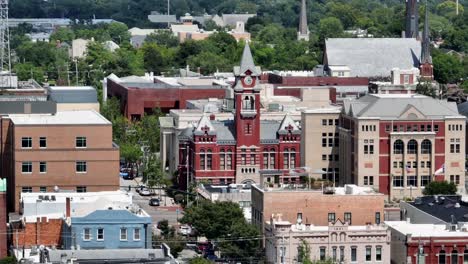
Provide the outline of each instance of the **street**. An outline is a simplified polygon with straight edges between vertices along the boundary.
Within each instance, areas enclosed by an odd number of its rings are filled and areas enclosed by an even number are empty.
[[[151,216],[153,224],[156,225],[160,221],[165,219],[168,220],[170,225],[177,225],[177,219],[181,217],[182,210],[179,206],[174,204],[173,199],[165,196],[164,190],[161,191],[161,206],[149,206],[149,199],[152,197],[159,197],[159,191],[156,191],[156,196],[142,196],[138,194],[134,187],[130,190],[133,194],[133,202],[139,206],[144,210]],[[136,187],[140,185],[140,177],[132,180],[125,180],[120,177],[120,182],[121,190],[128,191],[128,186]]]

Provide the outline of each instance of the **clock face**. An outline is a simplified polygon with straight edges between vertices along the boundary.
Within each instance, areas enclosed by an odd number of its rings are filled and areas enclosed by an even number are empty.
[[[247,85],[252,85],[253,81],[253,78],[250,76],[246,76],[244,79],[244,83]]]

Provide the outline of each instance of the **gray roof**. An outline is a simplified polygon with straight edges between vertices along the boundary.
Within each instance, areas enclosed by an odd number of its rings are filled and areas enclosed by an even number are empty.
[[[456,104],[457,103],[444,101],[421,95],[412,95],[400,94],[396,95],[388,94],[374,94],[370,95],[367,95],[357,100],[349,101],[344,101],[344,106],[343,110],[347,114],[357,117],[364,117],[386,119],[405,119],[418,118],[413,115],[404,115],[410,108],[414,108],[419,113],[430,119],[442,119],[449,116],[452,117],[462,117],[458,112]]]
[[[239,22],[247,23],[248,19],[257,15],[255,14],[223,14],[222,17],[224,24],[224,26],[230,25],[231,26],[236,26],[236,23]]]
[[[50,86],[48,90],[50,100],[54,101],[58,103],[98,103],[97,96],[97,91],[92,87],[86,86],[88,87],[58,87]]]
[[[215,131],[218,144],[223,145],[223,144],[227,145],[236,144],[236,133],[235,128],[234,121],[230,120],[228,121],[211,121],[212,126],[213,126]],[[279,142],[278,140],[277,133],[280,127],[281,123],[280,121],[266,120],[260,120],[260,139],[261,143],[266,144],[275,144]],[[184,140],[182,139],[188,140],[192,139],[194,133],[194,129],[192,126],[181,131],[179,135],[179,139]]]
[[[346,66],[350,68],[350,76],[369,77],[390,77],[392,68],[409,69],[420,66],[421,44],[418,40],[410,38],[332,38],[325,41],[326,49],[325,58],[327,62],[327,66]]]
[[[149,21],[155,23],[173,23],[177,22],[176,16],[175,15],[159,14],[149,14],[148,17]]]
[[[73,258],[77,259],[77,263],[81,263],[80,260],[86,263],[125,263],[140,263],[144,260],[152,260],[151,263],[176,263],[171,261],[171,258],[167,257],[162,249],[100,249],[86,250],[80,249],[82,250],[49,250],[50,262],[55,263],[63,263],[62,260],[69,260]]]
[[[457,106],[459,113],[467,117],[468,117],[468,102],[463,102],[465,103],[458,104]]]
[[[234,68],[235,75],[239,75],[243,76],[246,71],[249,70],[251,71],[253,76],[258,76],[262,73],[260,67],[255,66],[249,44],[246,41],[242,56],[240,64],[240,67],[236,66]]]

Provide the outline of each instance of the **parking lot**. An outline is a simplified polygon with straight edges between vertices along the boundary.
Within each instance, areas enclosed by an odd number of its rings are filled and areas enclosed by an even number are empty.
[[[165,219],[168,220],[170,225],[177,225],[177,221],[182,215],[182,210],[179,206],[175,204],[172,198],[165,196],[164,190],[158,191],[157,189],[155,192],[156,194],[152,196],[142,196],[136,192],[135,187],[140,186],[140,177],[132,180],[125,180],[120,177],[120,185],[122,190],[128,191],[128,185],[132,186],[131,191],[133,194],[133,202],[138,205],[149,214],[152,218],[153,224]],[[160,206],[150,206],[149,201],[151,197],[160,197],[161,199]],[[161,196],[158,195],[161,193]]]

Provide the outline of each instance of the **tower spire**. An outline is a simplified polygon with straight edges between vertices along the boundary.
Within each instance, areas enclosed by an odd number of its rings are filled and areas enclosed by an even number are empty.
[[[419,38],[419,19],[418,10],[419,0],[406,0],[406,20],[405,25],[406,23],[405,30],[405,38]]]
[[[301,4],[300,17],[298,35],[298,40],[304,40],[308,41],[309,39],[309,31],[308,27],[307,18],[306,0],[302,0]]]
[[[429,14],[428,9],[427,0],[426,0],[425,11],[425,16],[423,32],[422,41],[421,64],[422,63],[432,63],[432,59],[430,53],[430,38],[429,33],[430,35],[429,26]]]
[[[429,10],[428,5],[426,0],[425,7],[425,16],[423,32],[422,40],[421,45],[420,70],[420,74],[422,79],[427,80],[433,80],[433,71],[432,58],[430,52],[430,42],[429,19]]]

